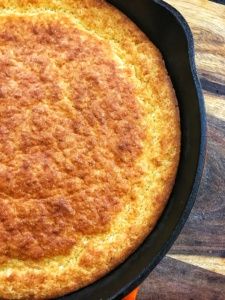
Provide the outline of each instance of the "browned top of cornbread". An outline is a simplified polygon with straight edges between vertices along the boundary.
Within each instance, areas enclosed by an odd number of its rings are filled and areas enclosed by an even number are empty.
[[[144,136],[144,128],[141,124],[141,110],[135,98],[134,86],[127,81],[119,65],[112,59],[113,55],[106,43],[75,27],[67,17],[60,18],[53,16],[40,15],[36,16],[17,16],[1,17],[1,28],[5,28],[0,35],[0,84],[1,88],[0,103],[0,145],[1,157],[0,180],[0,196],[2,207],[0,214],[0,256],[37,259],[67,253],[77,240],[77,233],[88,234],[97,234],[107,230],[114,215],[123,208],[122,199],[129,191],[129,186],[139,174],[135,161],[142,151],[141,140]]]
[[[0,231],[0,298],[13,299],[44,299],[65,294],[91,283],[111,270],[135,250],[154,226],[166,204],[173,185],[179,159],[180,141],[179,115],[175,95],[160,53],[136,26],[122,14],[104,1],[94,0],[27,1],[0,1]]]

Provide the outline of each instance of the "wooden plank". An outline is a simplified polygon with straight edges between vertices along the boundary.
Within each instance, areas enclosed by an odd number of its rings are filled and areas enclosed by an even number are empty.
[[[171,258],[165,258],[156,268],[146,280],[140,290],[137,300],[225,300],[225,277],[203,269],[189,265]]]
[[[200,267],[206,270],[214,272],[218,274],[223,275],[225,276],[225,258],[204,256],[194,255],[183,255],[177,254],[175,255],[168,255],[168,257],[178,260],[185,263],[191,264],[191,265]]]
[[[196,52],[196,63],[201,77],[206,78],[210,81],[225,84],[225,71],[224,64],[225,42],[225,36],[224,32],[225,24],[225,6],[205,0],[189,0],[187,1],[168,0],[166,1],[181,12],[188,22],[192,30],[194,36]]]
[[[225,257],[225,228],[224,224],[225,210],[224,192],[225,182],[225,178],[224,174],[225,168],[225,121],[208,115],[208,146],[206,163],[204,173],[199,192],[198,197],[189,219],[184,228],[181,234],[176,242],[170,252],[172,254],[183,254],[215,256]]]

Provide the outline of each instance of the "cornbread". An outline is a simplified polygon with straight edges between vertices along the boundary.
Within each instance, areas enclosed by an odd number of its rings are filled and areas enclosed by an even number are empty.
[[[173,186],[179,160],[180,144],[180,123],[176,97],[160,53],[144,34],[124,15],[103,0],[4,0],[0,1],[0,204],[0,299],[43,299],[56,297],[76,290],[93,282],[107,273],[125,260],[141,243],[154,227],[166,204]]]

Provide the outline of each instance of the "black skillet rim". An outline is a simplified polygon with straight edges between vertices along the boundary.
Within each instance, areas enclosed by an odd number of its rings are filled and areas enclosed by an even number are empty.
[[[207,120],[204,99],[201,84],[198,75],[195,60],[195,52],[193,36],[190,28],[187,22],[179,11],[178,11],[172,6],[162,0],[151,0],[161,6],[168,11],[175,17],[179,24],[182,28],[186,38],[188,44],[189,64],[190,65],[193,79],[195,85],[198,98],[199,109],[200,113],[201,127],[201,139],[198,164],[195,178],[191,193],[188,200],[185,208],[182,215],[179,220],[170,238],[161,250],[157,257],[154,260],[154,262],[150,263],[144,271],[140,274],[138,278],[134,279],[132,283],[127,286],[123,287],[117,294],[110,298],[111,300],[120,299],[126,295],[139,285],[149,274],[157,265],[163,258],[170,249],[182,230],[189,216],[194,205],[196,199],[204,168],[206,154],[207,136]]]
[[[170,5],[161,0],[151,0],[171,13],[177,21],[179,26],[181,27],[185,36],[188,45],[189,63],[197,95],[200,115],[201,130],[200,138],[199,153],[197,169],[192,190],[188,199],[187,199],[185,208],[169,238],[155,257],[135,278],[126,285],[121,287],[114,295],[111,295],[106,298],[93,292],[98,285],[102,288],[107,287],[107,283],[102,285],[103,278],[91,285],[74,293],[59,298],[57,299],[65,300],[74,299],[78,300],[90,299],[94,300],[101,299],[112,299],[110,300],[120,299],[129,293],[141,283],[162,259],[169,250],[181,231],[190,213],[195,201],[197,194],[203,171],[206,152],[206,127],[206,115],[204,101],[200,82],[197,73],[195,62],[195,58],[194,43],[192,34],[188,24],[181,14],[174,8]],[[115,271],[115,278],[118,270],[119,273],[120,266]],[[132,256],[137,255],[136,251]]]

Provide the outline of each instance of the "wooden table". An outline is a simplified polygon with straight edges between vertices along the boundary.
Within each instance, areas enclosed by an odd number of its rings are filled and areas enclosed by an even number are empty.
[[[210,1],[204,0],[168,0],[168,2],[180,11],[188,22],[194,35],[196,52],[196,61],[204,93],[208,119],[208,142],[206,163],[203,177],[195,206],[186,225],[178,239],[168,254],[151,274],[141,287],[137,300],[212,300],[225,300],[225,4],[225,0]]]

